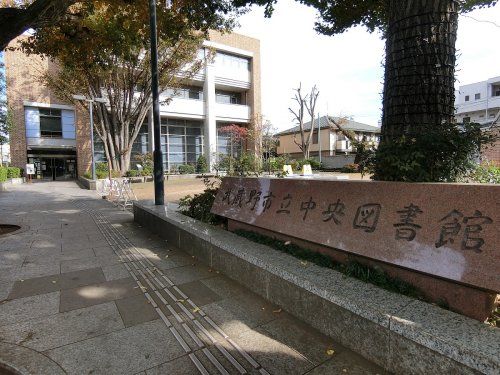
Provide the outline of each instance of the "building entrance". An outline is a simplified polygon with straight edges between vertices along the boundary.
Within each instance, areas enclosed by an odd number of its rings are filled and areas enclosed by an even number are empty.
[[[28,162],[34,164],[35,168],[35,178],[39,179],[55,181],[72,179],[76,178],[76,159],[74,156],[66,155],[42,155],[44,156],[32,157],[28,157]]]

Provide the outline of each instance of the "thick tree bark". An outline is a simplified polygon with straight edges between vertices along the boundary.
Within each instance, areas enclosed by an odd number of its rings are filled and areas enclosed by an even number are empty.
[[[54,23],[62,17],[69,6],[76,2],[76,0],[36,0],[26,8],[12,8],[10,7],[0,8],[0,51],[6,48],[9,42],[30,28],[35,28],[48,25]]]
[[[438,127],[442,124],[452,122],[454,110],[454,79],[456,52],[455,46],[458,22],[457,1],[451,0],[408,0],[403,2],[398,0],[389,0],[389,22],[386,37],[386,53],[382,124],[382,142],[398,139],[402,136],[422,133],[430,127]]]

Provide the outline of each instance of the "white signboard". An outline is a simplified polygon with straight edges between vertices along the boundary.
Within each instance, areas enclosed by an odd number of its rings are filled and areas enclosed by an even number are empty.
[[[28,175],[34,175],[35,173],[35,169],[34,164],[26,164],[25,173]]]

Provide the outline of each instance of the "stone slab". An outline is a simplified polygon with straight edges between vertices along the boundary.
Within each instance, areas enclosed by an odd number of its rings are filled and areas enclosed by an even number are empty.
[[[211,211],[221,216],[373,259],[495,292],[500,292],[498,236],[500,186],[465,184],[436,184],[362,181],[334,181],[264,178],[244,178],[226,177],[223,181]]]
[[[161,320],[155,320],[111,333],[50,350],[45,353],[48,357],[59,363],[67,373],[76,375],[85,374],[133,374],[156,366],[167,361],[172,360],[186,353],[169,330]]]
[[[32,319],[43,316],[55,314],[59,312],[59,299],[60,295],[58,291],[51,293],[16,299],[14,300],[7,300],[0,304],[0,326],[11,324],[23,321],[27,319]]]
[[[43,351],[100,335],[124,328],[124,325],[117,308],[113,302],[109,302],[73,311],[25,321],[15,324],[4,326],[0,326],[0,336],[3,340],[25,346],[38,351]]]
[[[142,292],[132,278],[125,278],[97,284],[89,285],[61,291],[60,310],[62,312],[68,311],[120,299],[139,294]]]

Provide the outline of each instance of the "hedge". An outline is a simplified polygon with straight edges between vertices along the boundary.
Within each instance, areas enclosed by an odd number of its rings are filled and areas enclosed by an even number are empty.
[[[5,182],[7,179],[8,171],[6,167],[0,167],[0,182]]]

